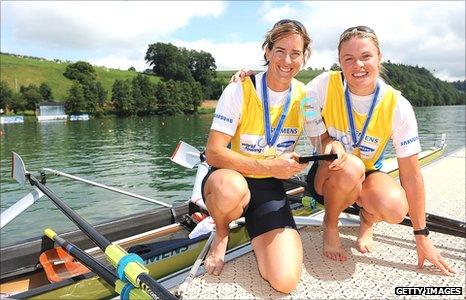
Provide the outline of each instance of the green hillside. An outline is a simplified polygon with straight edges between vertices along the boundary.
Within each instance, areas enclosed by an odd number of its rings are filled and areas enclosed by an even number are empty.
[[[458,87],[449,82],[440,80],[426,69],[422,67],[399,64],[394,64],[389,61],[383,64],[385,71],[385,77],[389,84],[401,91],[414,106],[465,104],[464,86],[464,82],[457,82]],[[27,86],[31,84],[40,85],[43,81],[51,88],[55,101],[64,101],[72,82],[63,75],[68,63],[57,61],[53,61],[37,58],[33,58],[7,54],[0,54],[0,68],[1,80],[6,82],[13,91],[19,91],[20,86]],[[97,76],[97,80],[101,82],[107,92],[107,99],[111,98],[111,92],[114,81],[118,79],[122,80],[134,78],[139,73],[135,71],[125,71],[94,66]],[[303,70],[295,78],[306,83],[322,72],[322,70]],[[226,71],[217,71],[217,75],[222,85],[226,85],[237,70],[230,70]],[[160,81],[160,77],[149,76],[150,80],[155,83]]]
[[[21,85],[26,86],[30,84],[34,84],[38,86],[43,82],[49,85],[56,101],[63,101],[66,97],[69,88],[71,87],[72,81],[63,76],[68,63],[45,60],[34,58],[19,57],[5,54],[0,54],[0,73],[1,80],[6,82],[13,91],[17,89],[18,93]],[[122,80],[135,77],[139,72],[133,71],[125,71],[94,66],[97,76],[97,80],[101,82],[104,88],[108,91],[107,98],[109,99],[111,95],[112,86],[115,80],[119,79]],[[150,76],[152,82],[157,82],[161,79],[155,76]]]

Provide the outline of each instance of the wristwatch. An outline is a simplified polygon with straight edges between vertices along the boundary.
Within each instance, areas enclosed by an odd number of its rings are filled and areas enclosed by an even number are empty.
[[[417,230],[413,230],[414,235],[421,235],[428,236],[429,234],[429,230],[426,226],[425,228]]]

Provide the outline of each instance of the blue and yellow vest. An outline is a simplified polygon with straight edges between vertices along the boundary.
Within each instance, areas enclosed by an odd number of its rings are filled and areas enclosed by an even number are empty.
[[[263,105],[261,100],[257,95],[255,88],[249,76],[242,84],[243,96],[243,100],[241,116],[236,132],[231,141],[231,149],[244,155],[258,159],[264,159],[263,151],[266,144],[265,137],[265,130]],[[279,137],[275,144],[278,154],[293,151],[301,133],[303,123],[300,105],[300,101],[305,95],[305,85],[294,79],[292,81],[292,93],[290,106]],[[276,127],[282,112],[282,107],[270,107],[270,118],[272,130]],[[251,174],[242,174],[246,177],[257,178],[265,178],[269,176],[263,176]]]
[[[367,171],[372,170],[377,170],[381,168],[385,148],[391,136],[393,119],[398,97],[400,92],[388,86],[379,100],[375,107],[364,138],[359,147],[355,149],[352,146],[352,142],[347,110],[345,102],[345,97],[344,86],[342,81],[341,72],[330,72],[329,77],[325,104],[322,111],[322,115],[330,136],[340,141],[344,145],[346,150],[361,158]],[[361,115],[353,109],[353,114],[358,140],[366,119],[366,115]]]

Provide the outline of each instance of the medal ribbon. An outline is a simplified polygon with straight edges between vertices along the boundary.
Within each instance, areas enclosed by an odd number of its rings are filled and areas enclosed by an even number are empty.
[[[359,147],[361,143],[365,136],[368,125],[372,117],[373,112],[375,107],[380,89],[379,83],[377,83],[376,88],[371,104],[370,108],[358,141],[357,137],[352,109],[351,101],[351,97],[350,97],[348,84],[346,85],[345,94],[346,105],[348,117],[350,125],[351,134],[353,143],[353,148]]]
[[[264,72],[262,79],[262,100],[264,112],[265,134],[267,144],[270,148],[275,144],[279,136],[285,121],[289,108],[291,100],[291,93],[292,89],[290,84],[290,86],[282,111],[279,121],[272,137],[272,130],[270,122],[270,113],[268,95],[268,91],[266,81],[267,72]]]

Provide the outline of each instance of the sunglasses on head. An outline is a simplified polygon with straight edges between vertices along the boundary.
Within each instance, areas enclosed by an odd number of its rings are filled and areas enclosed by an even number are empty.
[[[290,23],[297,26],[297,27],[304,28],[304,25],[300,22],[295,20],[289,19],[283,19],[279,21],[272,27],[275,27],[281,25],[288,24]]]
[[[374,30],[367,26],[356,26],[346,29],[342,34],[342,36],[347,33],[355,30],[361,32],[370,33],[375,34]]]

